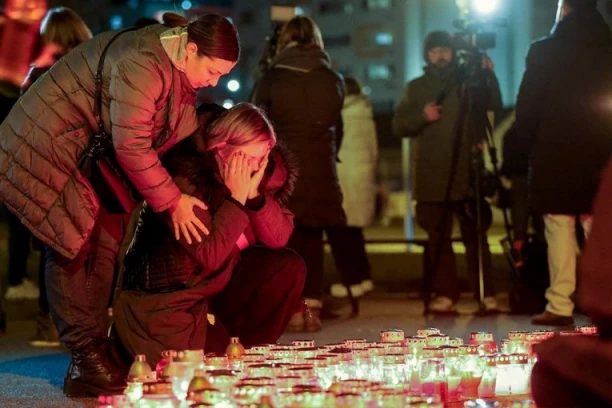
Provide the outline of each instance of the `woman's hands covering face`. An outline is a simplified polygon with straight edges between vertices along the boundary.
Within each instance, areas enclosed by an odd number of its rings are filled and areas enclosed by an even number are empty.
[[[252,199],[258,197],[259,193],[258,189],[261,182],[265,173],[268,164],[269,152],[268,151],[261,162],[259,168],[253,175],[251,179],[250,186],[249,194],[248,195],[248,199]]]
[[[251,169],[248,158],[241,152],[236,152],[231,155],[229,159],[225,161],[218,159],[221,175],[225,184],[231,192],[233,198],[244,205],[249,194],[251,183]]]

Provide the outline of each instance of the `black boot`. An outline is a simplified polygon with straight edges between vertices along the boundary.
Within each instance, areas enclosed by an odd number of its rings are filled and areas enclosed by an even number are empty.
[[[109,395],[122,393],[126,385],[127,372],[121,367],[116,364],[109,358],[107,342],[102,339],[96,339],[92,340],[88,340],[81,345],[72,349],[72,359],[66,376],[64,382],[64,394],[69,397],[75,398],[86,397],[96,397],[100,395]]]

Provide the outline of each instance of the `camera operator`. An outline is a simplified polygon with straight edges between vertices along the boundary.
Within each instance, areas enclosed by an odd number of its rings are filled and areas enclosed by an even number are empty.
[[[532,318],[535,325],[572,325],[574,304],[571,298],[576,286],[576,219],[580,220],[586,237],[590,232],[592,203],[600,181],[601,172],[612,153],[612,43],[610,28],[596,9],[596,0],[560,0],[557,19],[558,23],[550,37],[533,44],[527,57],[527,65],[517,102],[517,143],[524,157],[529,159],[530,170],[529,191],[531,208],[544,216],[551,284],[546,293],[548,303],[544,312]]]
[[[478,283],[478,240],[476,216],[476,200],[472,183],[471,164],[471,150],[479,134],[472,123],[466,123],[464,135],[457,144],[455,128],[460,115],[460,97],[461,77],[451,34],[439,30],[429,34],[425,41],[425,57],[427,64],[424,75],[410,82],[392,120],[395,136],[412,138],[411,157],[414,177],[413,194],[417,202],[416,213],[417,222],[427,233],[430,244],[431,264],[435,266],[434,297],[429,306],[432,313],[453,313],[460,295],[455,258],[452,249],[452,214],[458,218],[466,253],[469,272]],[[490,251],[486,238],[486,230],[491,226],[492,218],[490,206],[482,200],[481,212],[482,224],[482,252],[484,268],[484,293],[483,306],[488,312],[497,309],[491,278],[492,267]],[[492,61],[484,56],[482,66],[488,85],[488,105],[498,108],[501,104],[501,96],[497,80],[492,70]],[[451,166],[455,152],[457,160],[449,200],[445,207],[446,191],[451,174]],[[445,211],[451,212],[445,217]],[[446,220],[443,226],[440,220]]]

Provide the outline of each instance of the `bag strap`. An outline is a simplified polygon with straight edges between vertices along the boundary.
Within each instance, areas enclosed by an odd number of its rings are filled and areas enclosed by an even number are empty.
[[[98,132],[103,133],[104,131],[102,119],[102,103],[103,73],[105,58],[108,50],[114,41],[121,35],[127,32],[136,30],[136,28],[132,27],[120,31],[112,37],[103,50],[101,54],[94,79],[95,84],[94,105],[94,114],[99,128]]]

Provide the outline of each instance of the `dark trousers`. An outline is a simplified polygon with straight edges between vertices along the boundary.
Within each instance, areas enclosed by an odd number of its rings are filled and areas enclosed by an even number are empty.
[[[125,215],[109,214],[102,208],[90,238],[73,260],[64,257],[51,249],[47,249],[47,255],[45,272],[50,311],[63,343],[67,348],[72,349],[81,345],[94,338],[105,337],[108,320],[107,312],[110,302],[115,270],[116,259],[129,217]]]
[[[224,352],[229,342],[230,337],[239,337],[242,344],[246,347],[263,344],[276,343],[284,331],[293,313],[300,309],[306,269],[303,260],[293,251],[285,248],[277,250],[260,247],[245,249],[241,254],[241,259],[232,273],[232,277],[222,292],[212,298],[209,305],[209,312],[215,315],[215,324],[208,327],[206,338],[206,352]]]
[[[328,241],[330,245],[336,268],[339,273],[341,281],[345,286],[359,284],[365,280],[371,280],[371,266],[366,252],[365,241],[362,228],[358,227],[335,227],[326,230]]]
[[[325,232],[332,251],[336,268],[340,274],[342,282],[346,285],[357,284],[364,280],[370,279],[370,266],[365,249],[365,244],[362,230],[360,228],[342,227],[313,228],[296,225],[288,246],[297,252],[305,261],[307,273],[303,296],[308,299],[320,299],[322,295],[324,270],[324,251],[323,232]]]
[[[450,203],[450,211],[446,218],[446,225],[441,229],[441,223],[445,210],[443,202],[418,202],[416,209],[416,218],[418,223],[427,233],[430,246],[430,260],[432,267],[438,266],[433,272],[435,277],[434,284],[434,290],[437,296],[446,296],[455,302],[459,300],[460,293],[456,262],[452,246],[452,229],[454,216],[458,219],[463,243],[466,249],[466,258],[469,275],[472,279],[475,292],[478,293],[479,284],[478,269],[478,237],[476,229],[475,204],[467,201]],[[483,258],[484,292],[485,297],[491,296],[495,294],[492,283],[492,264],[490,251],[485,231],[490,227],[492,220],[491,210],[488,204],[482,203],[482,244],[481,249]],[[438,253],[440,258],[436,260]]]
[[[27,263],[31,250],[31,246],[32,234],[20,221],[18,217],[7,211],[9,230],[9,284],[12,286],[20,285],[27,274]],[[49,308],[46,287],[45,271],[46,255],[45,250],[42,249],[40,257],[38,272],[38,284],[40,289],[39,304],[39,308],[42,313],[49,313]],[[34,245],[36,250],[43,245],[38,246]]]
[[[539,242],[545,242],[544,231],[544,222],[541,215],[532,213],[529,208],[529,200],[528,196],[529,190],[527,175],[521,175],[512,177],[512,187],[510,190],[510,208],[511,218],[514,229],[514,240],[527,241],[529,224],[530,219],[535,232],[535,235]]]
[[[47,256],[45,247],[41,250],[38,273],[39,277],[39,286],[40,290],[39,303],[39,311],[44,314],[48,314],[50,312],[46,284],[45,267],[46,269],[46,260]]]
[[[9,230],[8,250],[9,252],[9,266],[8,277],[10,286],[16,286],[20,285],[25,277],[27,277],[27,263],[30,253],[30,244],[32,236],[30,232],[21,222],[18,217],[7,210],[7,218]]]

